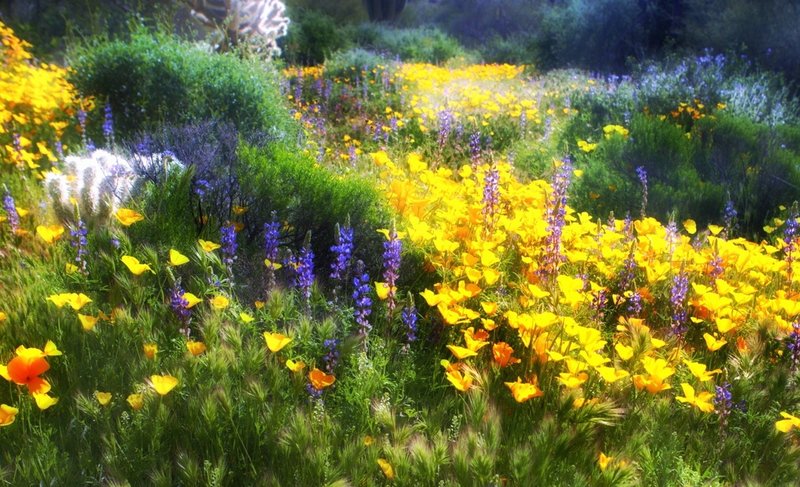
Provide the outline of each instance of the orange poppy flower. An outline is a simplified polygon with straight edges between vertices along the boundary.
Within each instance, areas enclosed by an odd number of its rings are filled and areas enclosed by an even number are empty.
[[[330,386],[334,383],[336,379],[335,376],[327,374],[320,370],[315,367],[314,369],[309,372],[308,376],[314,389],[321,390]]]
[[[505,367],[520,362],[520,359],[512,356],[514,351],[512,347],[505,342],[498,342],[492,346],[493,360],[501,367]]]
[[[45,393],[49,390],[50,386],[48,382],[39,376],[45,372],[50,368],[49,364],[42,355],[32,354],[23,354],[15,357],[8,363],[6,372],[9,380],[19,385],[26,385],[31,394],[38,393]]]

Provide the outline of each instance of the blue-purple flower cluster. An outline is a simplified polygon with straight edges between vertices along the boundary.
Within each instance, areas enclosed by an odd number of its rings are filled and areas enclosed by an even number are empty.
[[[103,132],[106,142],[109,147],[114,145],[113,115],[111,105],[107,103],[104,109],[104,122],[102,128]]]
[[[331,251],[335,254],[336,258],[332,265],[331,279],[343,280],[347,277],[352,258],[353,246],[353,229],[348,226],[338,226],[338,230],[336,238],[337,243],[331,247]]]
[[[682,336],[687,331],[686,322],[688,315],[686,305],[686,300],[689,284],[688,276],[682,271],[674,277],[670,293],[670,301],[673,313],[671,323],[671,328],[674,335]]]
[[[88,242],[87,237],[88,231],[83,220],[79,219],[75,226],[70,231],[70,245],[77,250],[76,251],[75,263],[82,273],[87,274],[87,259],[86,259],[88,252],[87,248]]]
[[[791,368],[792,372],[796,372],[799,364],[800,364],[800,321],[799,321],[792,324],[793,331],[789,336],[787,342],[787,348],[790,354],[789,357],[791,364]]]
[[[189,304],[188,300],[184,298],[185,291],[183,290],[178,281],[173,288],[170,297],[170,307],[181,325],[181,331],[188,336],[189,332],[189,323],[191,319],[191,309],[187,307]]]
[[[406,338],[408,343],[411,343],[415,341],[417,337],[417,324],[418,316],[416,308],[413,303],[403,308],[401,315],[401,320],[406,327]]]
[[[388,293],[387,304],[390,316],[392,314],[396,305],[395,297],[396,291],[396,283],[399,276],[399,272],[401,260],[402,243],[398,238],[396,230],[393,225],[390,231],[388,240],[384,243],[383,264],[384,270],[383,277],[384,281],[388,287]]]
[[[548,201],[545,213],[548,235],[545,242],[543,261],[538,271],[539,277],[550,282],[558,273],[559,267],[565,258],[561,250],[561,240],[563,228],[565,224],[567,193],[571,180],[573,165],[569,157],[563,159],[561,165],[556,172],[552,184],[552,193]]]
[[[646,209],[648,201],[648,181],[646,169],[642,166],[638,166],[636,169],[636,173],[642,187],[641,215],[643,219],[646,214]]]
[[[7,220],[11,228],[13,233],[17,233],[19,229],[20,224],[20,220],[19,215],[16,209],[16,205],[14,199],[8,190],[6,188],[5,195],[3,201],[3,207],[5,211],[7,216]]]
[[[483,207],[482,211],[483,215],[485,228],[489,232],[493,231],[499,204],[500,195],[499,184],[499,170],[494,166],[487,171],[484,178]]]
[[[355,276],[353,280],[354,290],[352,295],[354,303],[354,318],[359,328],[359,335],[364,336],[368,334],[372,327],[369,321],[372,305],[370,280],[369,275],[365,272],[363,263],[360,259],[356,264],[355,269]]]
[[[339,362],[340,358],[339,346],[340,340],[331,338],[324,340],[323,345],[327,351],[326,352],[322,359],[326,373],[333,374],[335,369]]]
[[[232,268],[233,264],[236,259],[237,246],[235,225],[230,224],[221,227],[221,241],[223,262],[226,266],[229,276],[232,275]]]
[[[314,280],[314,254],[309,245],[305,245],[301,250],[297,260],[297,264],[295,278],[295,285],[300,290],[307,307],[310,305],[311,290]]]

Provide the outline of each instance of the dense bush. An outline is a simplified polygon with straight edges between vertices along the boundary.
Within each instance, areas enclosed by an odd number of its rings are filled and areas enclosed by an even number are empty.
[[[398,29],[372,24],[362,24],[356,29],[355,40],[359,46],[387,54],[405,61],[439,64],[458,57],[466,57],[468,54],[456,39],[435,28],[420,28]]]
[[[292,15],[292,19],[287,36],[280,41],[283,57],[289,64],[316,65],[322,63],[335,52],[346,47],[349,41],[346,30],[331,17],[319,11],[303,9],[294,11]]]
[[[278,144],[265,149],[244,146],[240,147],[241,169],[239,182],[250,217],[265,222],[269,220],[272,211],[276,211],[280,219],[287,221],[291,229],[287,236],[291,248],[300,248],[307,233],[311,232],[312,249],[317,257],[319,269],[330,269],[331,258],[330,249],[335,243],[335,224],[350,221],[355,235],[355,253],[363,259],[372,273],[377,275],[380,269],[383,236],[374,230],[389,226],[389,214],[383,202],[381,194],[366,180],[352,177],[343,179],[322,168],[315,165],[314,161],[290,148]]]
[[[231,123],[242,132],[267,132],[280,136],[291,132],[293,127],[279,92],[276,73],[270,66],[254,61],[241,59],[233,54],[217,54],[162,34],[151,35],[140,30],[133,34],[130,40],[92,43],[73,52],[74,70],[72,80],[81,92],[111,105],[118,138],[129,138],[141,130],[153,130],[162,124],[182,124],[198,120],[215,119]]]

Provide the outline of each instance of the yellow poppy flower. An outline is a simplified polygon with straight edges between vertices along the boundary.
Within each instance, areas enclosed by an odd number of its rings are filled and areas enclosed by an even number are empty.
[[[220,248],[220,245],[210,241],[202,240],[204,239],[199,239],[198,241],[202,249],[206,252],[211,252],[215,250]]]
[[[143,407],[144,403],[144,399],[142,394],[133,393],[129,395],[126,400],[132,409],[138,411]]]
[[[84,331],[91,331],[97,323],[98,318],[93,316],[88,315],[84,315],[79,313],[78,316],[79,320]]]
[[[521,403],[533,398],[543,396],[543,391],[534,383],[527,382],[523,383],[519,377],[518,377],[516,382],[503,382],[510,390],[516,402]]]
[[[681,383],[681,387],[683,390],[684,396],[676,396],[676,400],[680,402],[689,404],[696,407],[703,412],[709,413],[714,411],[714,406],[711,401],[715,395],[705,391],[696,394],[694,389],[689,383]]]
[[[101,406],[107,406],[110,402],[112,398],[112,393],[108,392],[104,392],[96,391],[95,390],[94,395],[96,399]]]
[[[8,426],[14,422],[19,411],[18,408],[13,407],[5,404],[0,404],[0,426]]]
[[[703,333],[703,337],[706,343],[708,350],[713,352],[718,350],[728,342],[723,339],[718,339],[707,333]]]
[[[377,463],[385,476],[389,481],[394,480],[395,476],[393,468],[391,464],[386,460],[382,458],[377,459]]]
[[[446,377],[454,386],[458,390],[462,392],[467,392],[471,388],[473,381],[473,377],[468,371],[463,374],[459,371],[452,367],[448,367]]]
[[[206,345],[202,342],[192,340],[188,340],[186,343],[187,350],[194,356],[198,356],[199,355],[206,351]]]
[[[72,274],[78,272],[79,268],[75,265],[70,263],[66,263],[65,266],[65,272],[68,274]]]
[[[708,381],[713,379],[713,375],[721,373],[723,371],[720,369],[715,369],[711,371],[706,370],[707,366],[704,364],[698,362],[694,362],[684,358],[683,362],[689,368],[690,372],[702,382]]]
[[[787,433],[793,429],[796,428],[800,429],[800,418],[797,417],[786,412],[781,412],[780,415],[785,419],[777,421],[775,425],[776,429],[784,433]]]
[[[133,210],[125,208],[120,208],[114,215],[119,222],[126,227],[131,225],[144,219],[143,215]]]
[[[41,410],[45,410],[54,405],[58,403],[58,398],[50,396],[46,393],[34,393],[33,396],[37,406]]]
[[[598,464],[601,470],[601,471],[605,471],[609,465],[614,459],[614,457],[612,456],[608,456],[602,452],[599,455],[598,460]]]
[[[241,312],[240,311],[239,316],[243,323],[247,324],[252,322],[256,319],[253,316],[245,312]]]
[[[229,299],[224,296],[220,295],[215,295],[210,301],[211,306],[219,311],[228,307],[230,302]]]
[[[189,258],[178,251],[174,249],[170,249],[169,256],[170,264],[174,266],[179,266],[185,264],[189,262]]]
[[[57,224],[46,226],[40,225],[36,227],[36,232],[39,237],[47,243],[51,244],[60,239],[63,234],[65,230],[63,226]]]
[[[185,292],[182,296],[183,299],[187,301],[187,303],[185,306],[186,309],[190,309],[190,308],[203,301],[195,295],[189,292]]]
[[[163,396],[167,394],[172,390],[178,385],[179,381],[176,377],[169,375],[150,375],[150,382],[153,388],[159,395]]]
[[[158,352],[158,348],[157,344],[153,343],[147,343],[143,345],[143,349],[144,353],[147,358],[152,360]]]
[[[286,367],[293,372],[298,372],[302,371],[305,367],[306,364],[302,361],[295,361],[291,359],[287,359],[285,363]]]
[[[138,276],[147,271],[155,273],[148,264],[143,264],[136,258],[132,256],[126,255],[121,257],[121,260],[126,266],[134,275]]]
[[[477,352],[468,348],[458,346],[454,345],[447,345],[447,347],[453,354],[457,359],[462,360],[469,357],[477,356]]]
[[[276,353],[282,349],[292,341],[292,339],[280,333],[276,333],[264,332],[263,334],[268,348],[271,352]]]

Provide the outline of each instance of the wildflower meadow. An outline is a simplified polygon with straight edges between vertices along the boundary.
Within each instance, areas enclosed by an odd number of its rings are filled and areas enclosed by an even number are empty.
[[[449,2],[342,2],[318,11],[307,2],[208,0],[116,10],[102,5],[67,26],[94,34],[48,38],[40,20],[0,16],[0,485],[574,486],[796,485],[800,484],[800,109],[790,70],[725,50],[652,52],[635,62],[577,53],[549,30],[566,18],[580,19],[587,2],[537,7],[542,24],[532,40],[511,29],[516,0],[496,7],[495,37],[476,47],[475,34],[445,15]],[[635,7],[637,2],[603,0],[605,5]],[[695,44],[690,16],[682,35]],[[335,20],[352,17],[364,22],[338,25]]]

